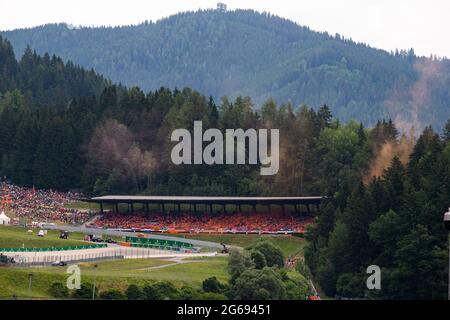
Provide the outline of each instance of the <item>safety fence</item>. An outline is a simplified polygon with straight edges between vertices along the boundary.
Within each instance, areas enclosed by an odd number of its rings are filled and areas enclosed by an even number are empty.
[[[131,244],[132,247],[149,248],[157,248],[162,249],[173,250],[178,251],[182,249],[192,249],[193,245],[190,243],[180,241],[168,240],[157,239],[153,238],[137,237],[133,237],[127,236],[125,240],[126,242]]]
[[[194,251],[193,248],[186,248],[177,246],[173,247],[174,246],[168,246],[153,244],[132,243],[131,244],[130,242],[130,247],[135,248],[154,249],[164,250],[167,251],[186,252],[188,252],[189,253]]]
[[[83,245],[71,246],[59,247],[37,248],[0,248],[0,252],[44,252],[59,251],[63,251],[80,250],[89,249],[106,248],[108,244],[95,244],[91,245]]]
[[[66,264],[73,264],[85,262],[96,262],[110,260],[120,260],[125,258],[118,252],[112,251],[114,252],[85,253],[87,254],[58,255],[44,256],[19,256],[9,255],[14,258],[15,263],[12,263],[7,266],[14,267],[26,267],[41,266],[45,267],[52,266],[63,266]]]
[[[87,252],[77,251],[53,252],[31,252],[25,253],[21,252],[7,253],[7,256],[14,259],[14,263],[7,264],[10,267],[61,266],[68,264],[73,264],[85,262],[96,262],[110,260],[135,259],[164,258],[177,256],[185,254],[187,250],[184,252],[180,252],[170,251],[166,249],[127,247],[117,246],[98,250],[92,250]]]

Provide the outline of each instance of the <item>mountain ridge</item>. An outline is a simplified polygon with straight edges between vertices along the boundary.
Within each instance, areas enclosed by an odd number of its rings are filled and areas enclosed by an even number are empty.
[[[237,10],[224,13],[214,10],[204,10],[177,14],[154,22],[145,22],[138,25],[114,27],[89,27],[73,28],[65,24],[50,24],[39,27],[2,32],[13,44],[17,54],[29,45],[39,53],[49,52],[93,70],[117,82],[130,86],[138,86],[146,90],[155,90],[161,87],[176,88],[191,87],[217,99],[223,96],[249,96],[260,106],[268,97],[282,103],[290,102],[296,107],[304,103],[316,108],[324,104],[330,105],[336,116],[343,120],[356,119],[371,126],[380,118],[392,118],[406,128],[412,124],[420,130],[429,123],[439,130],[450,115],[450,63],[447,59],[435,60],[416,56],[412,50],[392,53],[323,32],[317,32],[289,20],[272,15],[248,10]],[[439,74],[437,79],[430,78],[428,69],[437,69]],[[423,92],[424,97],[417,97],[416,90]]]

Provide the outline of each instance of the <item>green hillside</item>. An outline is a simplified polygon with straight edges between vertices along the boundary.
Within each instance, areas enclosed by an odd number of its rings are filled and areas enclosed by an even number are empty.
[[[46,107],[53,107],[62,108],[67,106],[73,98],[87,97],[100,94],[104,87],[111,83],[95,72],[86,70],[78,66],[71,62],[65,62],[60,58],[46,53],[40,56],[28,46],[19,56],[17,60],[10,42],[0,36],[0,98],[6,98],[0,107],[0,110],[4,104],[9,104],[16,105],[24,101],[28,106],[32,105]],[[16,97],[18,96],[10,93],[19,90],[26,95],[21,101]]]
[[[48,52],[95,70],[113,80],[129,86],[138,85],[145,91],[158,89],[162,86],[170,88],[189,86],[217,99],[225,95],[233,98],[239,95],[250,96],[260,106],[269,96],[281,103],[291,101],[295,107],[303,103],[316,108],[324,104],[331,106],[333,113],[344,122],[352,118],[372,126],[380,118],[390,118],[407,127],[410,123],[421,129],[430,123],[439,131],[450,114],[449,100],[450,94],[450,62],[416,57],[412,50],[389,53],[341,37],[316,32],[287,20],[268,14],[262,14],[249,10],[238,10],[225,13],[213,10],[204,11],[183,13],[155,22],[146,22],[135,26],[90,28],[76,28],[63,24],[51,24],[34,28],[17,30],[1,33],[11,41],[18,55],[22,54],[28,44],[40,54]]]

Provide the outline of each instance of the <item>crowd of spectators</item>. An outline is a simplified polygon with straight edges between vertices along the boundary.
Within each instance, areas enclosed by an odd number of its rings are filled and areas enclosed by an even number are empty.
[[[93,228],[104,228],[142,231],[185,233],[304,233],[307,225],[314,222],[314,218],[304,214],[300,214],[276,212],[258,212],[210,213],[202,213],[198,214],[173,212],[161,213],[147,213],[119,214],[108,212],[87,226]],[[57,222],[67,224],[77,225],[87,222],[91,216],[88,212],[82,210],[67,208],[68,204],[77,202],[81,195],[73,192],[61,192],[50,190],[39,190],[21,187],[5,182],[0,182],[0,209],[13,212],[17,220],[24,219],[28,222],[46,223]]]
[[[49,190],[37,190],[33,188],[27,188],[21,187],[5,182],[0,182],[0,199],[1,210],[10,211],[15,215],[16,219],[24,219],[28,222],[37,222],[41,223],[48,222],[57,222],[75,225],[81,224],[87,221],[90,216],[88,212],[70,208],[66,208],[67,204],[75,203],[80,198],[79,194],[71,192],[60,192]]]
[[[307,225],[314,222],[314,218],[300,214],[288,214],[272,212],[222,213],[217,214],[205,213],[198,214],[173,212],[165,214],[157,213],[141,213],[125,214],[107,213],[87,227],[98,228],[122,229],[127,230],[182,233],[304,233]]]

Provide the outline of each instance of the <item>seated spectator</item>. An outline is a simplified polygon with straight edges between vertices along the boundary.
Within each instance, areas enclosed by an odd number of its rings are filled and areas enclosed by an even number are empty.
[[[0,196],[2,209],[10,210],[15,214],[16,218],[23,218],[27,220],[35,222],[57,222],[74,225],[78,225],[84,223],[89,219],[90,215],[86,212],[75,209],[65,208],[67,204],[75,203],[82,196],[76,193],[68,192],[67,193],[48,190],[36,190],[33,188],[25,188],[16,186],[5,182],[0,182]]]
[[[304,233],[307,225],[314,222],[314,218],[307,216],[278,213],[259,212],[257,213],[220,213],[216,214],[204,213],[199,215],[195,215],[191,213],[169,213],[165,214],[157,213],[145,213],[119,214],[109,213],[104,215],[94,223],[91,224],[87,227],[135,230],[147,230],[156,232],[165,231],[174,231],[180,233],[285,233]]]

